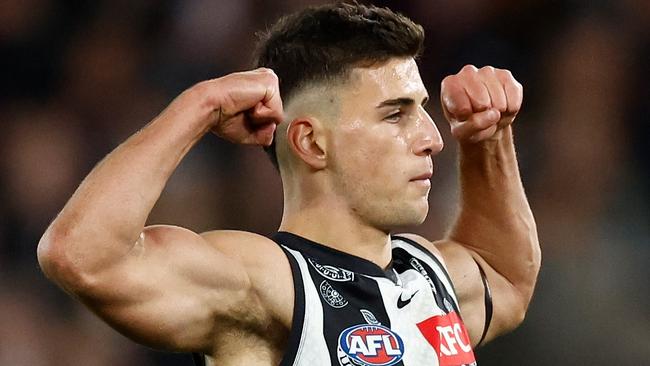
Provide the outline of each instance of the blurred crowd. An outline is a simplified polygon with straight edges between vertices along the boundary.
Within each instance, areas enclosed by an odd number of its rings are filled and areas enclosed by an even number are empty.
[[[419,67],[434,101],[442,78],[469,63],[508,68],[525,87],[524,107],[514,126],[523,178],[537,221],[544,258],[536,294],[523,327],[477,351],[480,365],[650,365],[650,102],[650,2],[643,0],[422,0],[372,2],[401,11],[423,25],[428,39]],[[149,350],[122,337],[44,278],[36,262],[36,247],[42,233],[90,169],[114,147],[157,115],[175,96],[195,82],[249,68],[257,31],[269,26],[280,15],[321,1],[293,0],[123,0],[86,2],[67,0],[1,0],[0,5],[0,327],[0,366],[117,365],[191,365],[190,356]],[[199,231],[218,228],[241,229],[270,235],[277,227],[282,213],[281,180],[260,149],[235,146],[208,135],[188,155],[170,181],[148,222],[177,224]],[[457,202],[456,150],[437,103],[430,103],[430,110],[448,144],[435,161],[437,170],[430,199],[432,211],[424,225],[410,229],[434,239],[442,237],[453,218]]]

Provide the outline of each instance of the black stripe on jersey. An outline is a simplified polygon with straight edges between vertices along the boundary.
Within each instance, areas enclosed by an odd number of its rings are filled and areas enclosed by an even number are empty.
[[[192,353],[192,358],[195,366],[206,366],[205,359],[204,355],[200,353]]]
[[[305,295],[304,286],[299,265],[291,253],[290,254],[282,245],[281,247],[287,257],[290,264],[294,286],[294,305],[291,328],[288,339],[285,351],[279,366],[289,366],[293,365],[300,343],[304,323],[305,313]],[[279,243],[274,236],[272,239]]]
[[[450,284],[454,293],[457,293],[453,282],[446,268],[437,257],[426,248],[417,242],[411,239],[401,236],[392,236],[392,238],[404,241],[420,250],[424,253],[436,263],[443,273]],[[458,308],[458,304],[453,300],[453,297],[451,297],[451,301],[456,311],[460,317],[460,312]],[[441,309],[445,309],[445,307],[441,307]]]
[[[306,257],[317,258],[324,264],[347,269],[354,272],[379,277],[386,277],[386,272],[376,264],[368,260],[321,244],[288,232],[277,232],[272,239],[290,248],[301,252]]]

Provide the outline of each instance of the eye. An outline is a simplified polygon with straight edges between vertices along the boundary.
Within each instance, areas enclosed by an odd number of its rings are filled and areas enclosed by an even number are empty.
[[[404,113],[402,110],[396,112],[391,114],[384,118],[384,121],[386,121],[390,123],[397,123],[402,117]]]

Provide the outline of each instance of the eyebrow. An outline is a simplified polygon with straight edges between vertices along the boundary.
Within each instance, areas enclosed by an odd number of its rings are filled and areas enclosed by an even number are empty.
[[[416,101],[412,98],[403,97],[401,98],[390,99],[383,101],[377,105],[377,108],[389,107],[400,106],[407,106],[414,105]],[[423,100],[422,102],[422,106],[426,105],[429,99],[427,95]]]

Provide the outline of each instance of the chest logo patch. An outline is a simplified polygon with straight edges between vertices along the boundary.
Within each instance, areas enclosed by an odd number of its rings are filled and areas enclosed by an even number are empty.
[[[381,325],[376,325],[364,324],[350,327],[346,329],[339,335],[338,346],[338,358],[342,365],[375,366],[388,366],[396,364],[402,359],[404,352],[404,344],[400,336],[390,329]]]
[[[469,336],[464,325],[456,313],[452,311],[446,315],[434,316],[417,324],[420,331],[431,345],[437,352],[440,366],[445,366],[470,365],[475,363],[475,358],[473,353]]]
[[[347,305],[348,301],[335,289],[325,280],[321,282],[319,287],[322,298],[331,306],[334,308],[341,308]]]
[[[308,258],[308,261],[317,272],[322,276],[327,279],[338,282],[346,282],[354,280],[354,272],[344,269],[328,265],[322,265],[318,263],[311,258]]]

